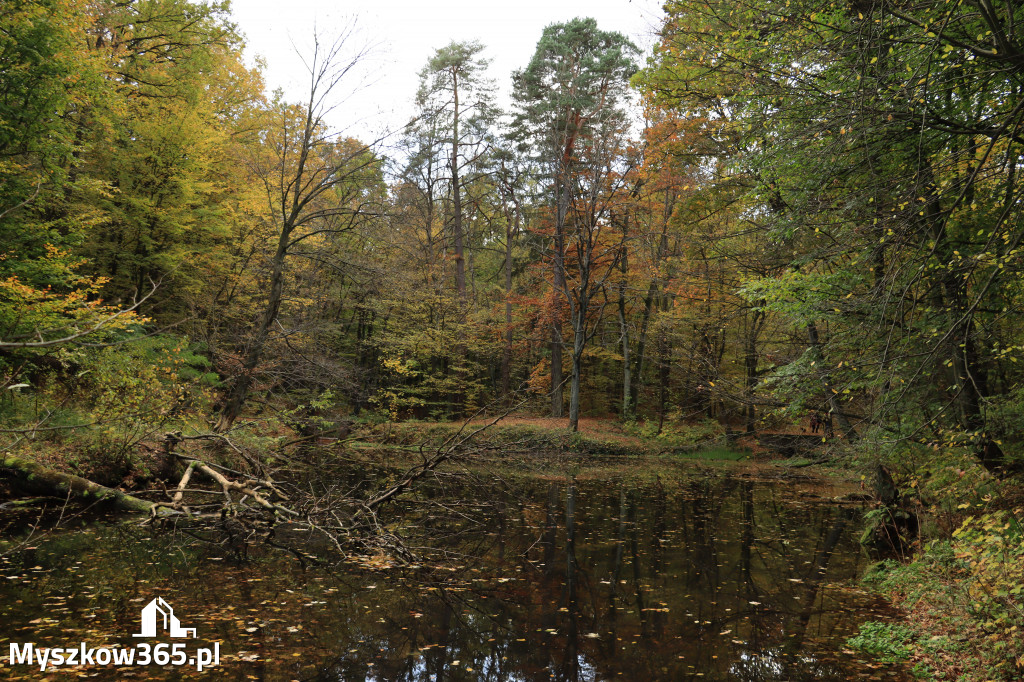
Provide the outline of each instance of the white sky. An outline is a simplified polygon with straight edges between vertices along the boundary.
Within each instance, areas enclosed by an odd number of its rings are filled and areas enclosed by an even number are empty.
[[[366,64],[366,85],[340,107],[331,120],[332,125],[365,139],[386,127],[396,129],[409,120],[420,71],[434,51],[454,40],[478,40],[485,45],[484,57],[491,59],[490,77],[495,80],[501,93],[499,102],[507,106],[512,72],[526,66],[546,25],[579,17],[594,17],[602,30],[614,30],[626,34],[647,54],[661,18],[661,0],[451,0],[436,1],[420,0],[232,0],[232,14],[247,42],[247,57],[262,56],[266,62],[264,73],[268,89],[282,88],[289,100],[302,100],[307,79],[295,49],[308,51],[314,27],[329,38],[354,17],[358,27],[357,42],[376,46]],[[359,85],[358,79],[353,79],[352,89]]]

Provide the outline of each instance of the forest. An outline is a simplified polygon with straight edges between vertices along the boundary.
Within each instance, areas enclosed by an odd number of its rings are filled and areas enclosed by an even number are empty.
[[[399,533],[376,514],[447,462],[486,450],[490,425],[511,417],[546,423],[564,450],[580,446],[588,419],[666,454],[716,442],[752,448],[776,435],[799,437],[807,462],[850,477],[877,499],[865,525],[899,552],[889,583],[934,581],[936,595],[953,581],[964,589],[961,617],[985,650],[983,679],[1012,679],[1024,666],[1024,535],[1024,364],[1024,102],[1024,8],[1001,0],[667,0],[654,52],[645,54],[624,35],[585,17],[549,25],[538,37],[533,57],[513,74],[493,74],[480,42],[453,42],[424,57],[417,91],[395,95],[415,102],[416,116],[404,127],[361,140],[335,128],[355,70],[368,57],[352,25],[312,36],[302,100],[267,91],[260,68],[248,63],[227,2],[186,0],[8,0],[0,6],[0,462],[10,494],[21,488],[116,497],[124,508],[192,517],[191,484],[215,484],[254,529],[270,515],[320,528],[343,554],[355,546],[405,557]],[[351,466],[362,445],[447,424],[450,432],[373,492],[324,488],[319,498],[299,500],[298,467],[330,468],[308,445],[330,441],[347,455],[329,466]],[[511,106],[499,107],[498,82],[511,83]]]

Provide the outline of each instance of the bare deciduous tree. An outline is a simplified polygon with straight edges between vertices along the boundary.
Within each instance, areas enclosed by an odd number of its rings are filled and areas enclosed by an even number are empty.
[[[355,76],[354,71],[367,55],[367,47],[351,48],[355,38],[354,25],[350,25],[329,44],[314,34],[311,54],[304,61],[309,73],[308,99],[302,104],[289,104],[278,99],[269,106],[267,114],[268,123],[254,141],[249,158],[252,176],[264,188],[267,202],[267,219],[276,222],[276,245],[268,260],[269,275],[262,310],[243,345],[241,366],[230,386],[215,430],[220,433],[229,430],[240,413],[278,321],[283,298],[287,262],[295,247],[313,237],[352,230],[364,219],[377,213],[374,206],[376,195],[366,190],[379,179],[379,159],[373,151],[378,141],[362,143],[332,131],[326,119],[345,102],[339,91]]]

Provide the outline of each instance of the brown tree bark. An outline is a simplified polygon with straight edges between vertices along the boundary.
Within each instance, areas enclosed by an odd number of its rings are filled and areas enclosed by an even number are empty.
[[[558,200],[553,248],[553,288],[552,323],[550,349],[551,357],[551,417],[560,418],[564,415],[563,385],[564,381],[563,360],[563,339],[561,315],[561,302],[565,287],[564,259],[565,255],[565,223],[570,196],[564,171],[559,181]]]
[[[512,305],[511,301],[512,287],[512,239],[519,233],[520,219],[520,213],[517,205],[513,210],[514,217],[513,221],[509,221],[506,216],[505,254],[504,273],[505,301],[505,321],[506,327],[501,369],[501,378],[502,394],[507,401],[511,392],[511,371],[513,336],[512,325]]]

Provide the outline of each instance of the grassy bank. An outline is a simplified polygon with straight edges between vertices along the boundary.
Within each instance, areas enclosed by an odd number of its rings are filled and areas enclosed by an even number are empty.
[[[1024,679],[1024,506],[1024,496],[1019,477],[994,475],[981,466],[967,449],[907,448],[880,460],[891,471],[899,493],[899,508],[914,515],[920,521],[920,536],[909,539],[902,561],[890,559],[879,563],[863,577],[866,585],[891,601],[899,609],[899,621],[894,623],[869,623],[848,644],[867,653],[907,663],[919,679],[972,682]],[[879,506],[864,518],[868,526],[890,510]],[[856,458],[863,463],[877,463],[880,457],[863,454]]]
[[[368,430],[367,437],[375,446],[389,446],[397,448],[417,448],[421,445],[437,446],[452,438],[464,436],[484,428],[475,439],[480,447],[499,456],[535,453],[562,453],[587,456],[636,457],[662,456],[710,460],[738,460],[750,455],[744,447],[730,444],[723,428],[700,425],[691,428],[665,429],[658,436],[635,424],[622,424],[614,420],[580,419],[580,431],[573,433],[567,429],[568,419],[510,416],[493,425],[487,420],[476,420],[465,424],[458,422],[390,422],[374,425]]]
[[[896,623],[868,622],[861,628],[861,635],[848,641],[849,645],[866,653],[892,661],[905,661],[918,678],[933,680],[956,680],[965,682],[1024,679],[1024,621],[1020,607],[1020,598],[1024,555],[1018,529],[1009,534],[1002,517],[998,523],[991,517],[984,521],[975,522],[951,541],[935,541],[909,562],[884,561],[865,576],[864,583],[888,597],[899,610],[902,618]]]

